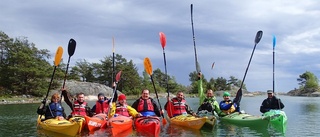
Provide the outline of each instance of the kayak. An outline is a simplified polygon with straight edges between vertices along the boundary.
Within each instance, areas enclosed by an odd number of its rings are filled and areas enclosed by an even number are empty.
[[[212,126],[214,126],[216,122],[216,118],[212,113],[205,110],[201,110],[203,111],[200,111],[196,114],[200,117],[202,117],[206,118],[206,121],[204,126],[214,127]]]
[[[65,120],[51,119],[43,120],[44,118],[44,116],[39,115],[37,121],[37,128],[40,130],[45,130],[62,134],[69,136],[74,136],[81,132],[82,127],[84,120],[85,119],[78,118],[74,118],[69,120],[63,119]]]
[[[287,121],[287,117],[284,111],[280,110],[271,110],[265,113],[261,116],[270,117],[270,125],[272,126],[276,129],[284,133],[285,133],[286,129]]]
[[[87,122],[87,126],[90,133],[91,132],[97,130],[101,128],[106,128],[107,119],[107,115],[105,114],[100,113],[102,114],[97,114],[91,117],[87,116],[85,116],[85,118]]]
[[[197,117],[190,115],[178,115],[180,116],[176,116],[170,119],[170,121],[172,124],[186,127],[194,129],[199,129],[204,125],[207,120],[207,117]]]
[[[269,122],[269,116],[256,116],[245,113],[235,112],[233,113],[228,115],[220,118],[221,121],[226,122],[232,124],[244,126],[251,127],[266,127],[267,129]]]
[[[135,127],[138,133],[142,133],[144,135],[146,134],[148,136],[159,136],[160,132],[160,118],[158,117],[153,116],[150,116],[146,117],[142,117],[136,118],[135,123],[134,121]]]
[[[110,118],[108,121],[110,126],[111,126],[111,131],[113,136],[115,136],[130,129],[132,129],[133,124],[133,120],[129,117],[124,116],[120,115],[118,115],[118,116]]]

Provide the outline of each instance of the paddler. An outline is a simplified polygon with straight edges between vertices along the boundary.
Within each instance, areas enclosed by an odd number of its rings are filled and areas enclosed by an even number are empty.
[[[240,107],[237,107],[237,104],[232,102],[230,99],[230,93],[228,92],[224,92],[223,94],[223,98],[224,100],[219,103],[219,106],[222,111],[227,114],[230,114],[237,111],[238,112],[240,111],[235,109]]]
[[[268,90],[267,92],[268,98],[263,101],[261,106],[260,107],[260,112],[263,113],[267,112],[271,109],[283,109],[284,107],[284,105],[279,98],[275,97],[273,92],[272,90]]]
[[[62,120],[66,118],[66,113],[65,115],[64,109],[61,104],[60,102],[59,104],[60,96],[58,93],[54,93],[56,94],[53,94],[51,98],[51,102],[45,107],[44,108],[44,104],[47,102],[44,100],[39,108],[38,107],[37,113],[40,115],[45,115],[45,119],[48,119],[55,118],[59,120]]]
[[[132,105],[132,107],[144,116],[156,116],[160,117],[162,112],[163,115],[163,110],[159,110],[159,107],[158,107],[156,102],[150,97],[149,96],[149,90],[147,89],[143,89],[141,93],[141,97],[135,101]]]
[[[187,103],[185,99],[184,98],[184,93],[182,91],[178,91],[176,95],[176,97],[175,97],[170,100],[170,97],[167,98],[167,102],[164,107],[166,108],[167,112],[171,111],[171,113],[168,113],[168,114],[170,118],[181,115],[185,115],[189,114],[195,116],[196,116],[196,113],[194,113]],[[170,109],[170,106],[169,108],[168,105],[172,105],[171,106],[171,110],[167,110]],[[172,104],[167,104],[170,103]],[[171,114],[172,112],[172,116]]]
[[[112,103],[112,108],[110,114],[109,118],[110,117],[112,117],[120,115],[130,117],[139,117],[143,115],[138,112],[133,108],[126,103],[126,98],[125,94],[120,94],[118,98],[118,102],[117,103],[115,102]]]

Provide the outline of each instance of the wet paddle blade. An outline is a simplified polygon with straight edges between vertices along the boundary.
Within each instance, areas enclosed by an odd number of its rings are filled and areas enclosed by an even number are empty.
[[[160,38],[160,42],[163,49],[165,48],[166,44],[166,37],[164,33],[163,32],[159,32]]]
[[[75,51],[76,45],[76,41],[75,40],[71,38],[69,41],[68,48],[68,52],[69,56],[73,56],[73,55]]]

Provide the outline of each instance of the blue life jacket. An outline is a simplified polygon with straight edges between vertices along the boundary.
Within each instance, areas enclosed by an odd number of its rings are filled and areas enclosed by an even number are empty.
[[[152,111],[147,111],[143,112],[139,112],[144,116],[156,116],[156,114]]]
[[[60,116],[64,116],[64,110],[60,103],[50,103],[49,105],[49,109],[51,117],[56,118],[54,117]]]

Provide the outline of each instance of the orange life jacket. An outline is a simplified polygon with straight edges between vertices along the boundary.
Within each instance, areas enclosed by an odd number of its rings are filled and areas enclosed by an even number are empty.
[[[120,115],[130,117],[130,115],[128,111],[126,103],[125,105],[121,105],[118,103],[117,102],[116,109],[115,113]]]
[[[143,99],[141,98],[140,97],[138,106],[137,111],[139,112],[150,111],[154,112],[154,108],[150,98],[148,99]],[[144,107],[146,103],[147,107],[146,108]]]
[[[73,110],[71,114],[74,115],[86,116],[86,109],[85,108],[87,104],[87,102],[83,102],[81,105],[77,100],[75,101],[74,102]]]
[[[173,98],[172,100],[173,106],[173,110],[172,112],[173,116],[182,115],[180,114],[184,114],[188,113],[186,111],[186,101],[187,100],[183,99],[180,101],[179,102],[177,98]]]
[[[107,114],[109,109],[109,104],[107,103],[108,101],[107,100],[101,103],[98,101],[96,101],[96,104],[95,113],[98,114],[100,113]]]

